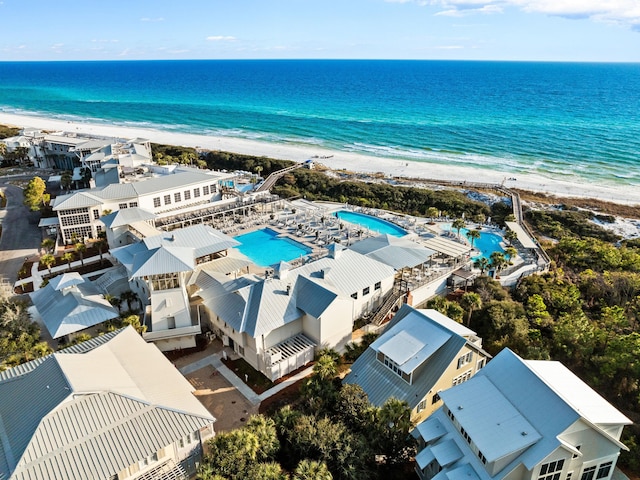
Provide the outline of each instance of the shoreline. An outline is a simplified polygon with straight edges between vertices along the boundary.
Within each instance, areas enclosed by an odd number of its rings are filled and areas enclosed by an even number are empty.
[[[195,147],[206,150],[214,150],[300,162],[312,159],[332,170],[371,174],[381,173],[389,177],[399,177],[409,180],[424,179],[425,183],[431,181],[467,182],[501,184],[506,187],[558,196],[599,200],[628,205],[640,205],[640,191],[632,186],[620,186],[586,183],[575,183],[533,174],[519,174],[516,181],[512,173],[476,168],[394,159],[308,146],[264,142],[240,138],[171,132],[139,127],[117,126],[87,122],[67,121],[38,116],[22,115],[0,112],[0,124],[14,125],[20,128],[27,128],[121,138],[145,138],[154,143]]]

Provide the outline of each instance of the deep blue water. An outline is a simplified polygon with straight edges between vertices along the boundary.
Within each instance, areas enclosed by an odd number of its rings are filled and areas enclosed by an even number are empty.
[[[344,210],[342,210],[335,213],[336,217],[350,223],[376,232],[381,235],[388,234],[392,236],[399,237],[405,236],[408,233],[403,229],[389,222],[372,216]]]
[[[475,166],[515,174],[529,172],[570,180],[640,185],[640,64],[532,63],[509,62],[321,60],[257,60],[247,61],[10,62],[0,62],[0,110],[189,132],[249,138],[269,142],[286,142],[309,145],[310,155],[316,146],[417,161]]]

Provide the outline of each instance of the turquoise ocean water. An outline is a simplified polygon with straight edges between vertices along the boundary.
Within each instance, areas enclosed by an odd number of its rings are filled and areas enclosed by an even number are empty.
[[[77,120],[245,138],[267,142],[280,142],[326,148],[407,160],[479,167],[513,174],[536,173],[559,179],[605,184],[640,185],[640,64],[535,63],[495,62],[302,60],[248,61],[5,62],[0,62],[0,111]]]

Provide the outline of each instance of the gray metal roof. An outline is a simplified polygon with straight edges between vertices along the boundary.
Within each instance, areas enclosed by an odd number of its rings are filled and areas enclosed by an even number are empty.
[[[186,247],[168,247],[162,246],[151,250],[147,250],[139,253],[134,256],[131,272],[131,278],[191,271],[195,265],[193,253],[193,249]]]
[[[349,247],[350,249],[398,269],[405,267],[413,267],[424,264],[429,261],[430,257],[436,253],[434,250],[427,248],[422,245],[403,237],[396,237],[387,234],[368,238],[358,242]]]
[[[140,221],[153,220],[158,216],[153,213],[138,207],[133,207],[131,208],[121,209],[110,214],[102,217],[99,219],[109,228],[113,228],[132,224]]]
[[[64,273],[55,277],[49,281],[49,286],[50,284],[55,291],[61,290],[80,284],[85,283],[85,281],[82,277],[78,272],[67,272],[69,273]]]
[[[68,274],[64,274],[55,278],[45,287],[30,294],[32,300],[47,329],[54,339],[70,334],[118,317],[118,312],[102,295],[97,288],[89,282],[77,283],[77,278]]]
[[[50,217],[48,218],[41,218],[38,224],[38,227],[47,227],[57,225],[59,225],[59,221],[58,217]]]
[[[350,372],[342,382],[360,385],[367,394],[371,403],[376,406],[382,406],[387,399],[394,398],[407,401],[411,408],[415,408],[419,402],[436,383],[450,364],[458,357],[461,349],[466,343],[465,339],[407,305],[404,305],[393,318],[385,331],[353,364]],[[412,331],[421,324],[426,337],[433,334],[440,339],[437,343],[441,341],[443,335],[448,337],[441,345],[427,356],[420,357],[422,362],[415,368],[412,385],[408,383],[377,359],[376,354],[377,349],[399,333],[404,331],[406,326]]]
[[[421,237],[421,243],[426,247],[440,253],[456,258],[471,252],[471,246],[446,239],[442,237],[429,234],[429,235]]]
[[[91,341],[73,350],[58,352],[28,364],[17,373],[9,370],[0,377],[0,468],[0,474],[18,480],[107,478],[188,434],[212,423],[214,419],[192,393],[194,389],[154,345],[145,343],[132,327],[107,335],[107,340]]]
[[[70,194],[57,196],[54,200],[52,208],[55,211],[76,208],[81,208],[97,206],[102,204],[103,200],[92,193],[86,192],[77,192]]]
[[[214,254],[228,249],[235,246],[240,245],[240,242],[208,225],[199,224],[166,232],[162,231],[157,235],[143,239],[144,244],[150,249],[156,248],[161,246],[186,247],[193,249],[195,258]]]

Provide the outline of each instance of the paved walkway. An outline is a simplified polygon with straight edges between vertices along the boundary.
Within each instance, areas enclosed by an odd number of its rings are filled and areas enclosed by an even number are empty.
[[[313,371],[313,367],[309,367],[266,391],[258,395],[225,365],[222,361],[220,353],[215,353],[178,369],[183,375],[187,375],[207,366],[211,365],[248,400],[254,405],[260,404],[261,402],[284,389],[297,381],[310,375]]]
[[[16,287],[33,282],[33,287],[34,291],[39,290],[43,280],[43,275],[48,275],[55,276],[55,274],[61,274],[69,271],[69,264],[59,265],[51,268],[51,274],[49,274],[49,269],[45,270],[39,271],[39,262],[37,261],[32,264],[31,272],[31,276],[27,278],[21,279],[15,282],[14,287]],[[71,261],[71,269],[99,262],[101,261],[100,255],[96,255],[82,260]],[[103,260],[109,260],[114,263],[113,258],[106,252],[103,256]],[[101,272],[91,272],[90,276],[95,276]]]

